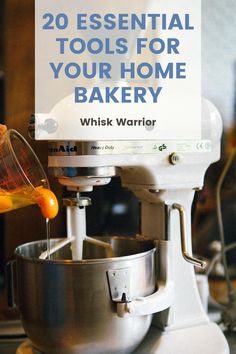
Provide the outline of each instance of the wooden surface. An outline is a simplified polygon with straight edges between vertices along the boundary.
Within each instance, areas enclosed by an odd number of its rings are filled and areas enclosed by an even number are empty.
[[[29,117],[34,111],[34,0],[29,0],[25,1],[19,0],[6,0],[4,12],[4,60],[5,82],[5,121],[8,127],[16,129],[26,137],[42,162],[45,169],[47,169],[47,143],[29,141],[27,134],[27,126]],[[37,206],[33,206],[18,210],[5,214],[5,259],[12,258],[15,247],[20,244],[38,239],[45,238],[45,222],[40,213]],[[55,236],[65,236],[64,217],[64,213],[62,210],[57,220],[51,223],[52,233]],[[52,188],[57,195],[61,197],[61,188],[56,181],[55,183],[51,183]]]

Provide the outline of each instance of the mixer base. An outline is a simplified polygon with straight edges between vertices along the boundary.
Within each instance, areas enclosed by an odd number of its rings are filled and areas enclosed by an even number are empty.
[[[143,342],[133,354],[181,354],[185,353],[198,354],[230,354],[227,341],[219,327],[214,322],[210,322],[205,325],[197,326],[176,330],[164,332],[159,331],[156,327],[152,327]]]

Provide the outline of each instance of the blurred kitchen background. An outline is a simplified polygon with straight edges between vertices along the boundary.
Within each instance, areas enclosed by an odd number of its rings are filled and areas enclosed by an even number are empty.
[[[236,12],[236,0],[202,0],[202,81],[203,95],[212,101],[219,109],[224,123],[224,136],[222,142],[222,160],[208,169],[204,190],[197,193],[193,210],[193,235],[195,252],[205,257],[212,257],[219,250],[218,235],[215,202],[215,187],[223,166],[232,148],[236,143]],[[39,157],[45,169],[47,169],[47,143],[30,141],[27,132],[27,126],[30,115],[34,112],[34,0],[0,0],[0,122],[19,131],[27,138]],[[139,208],[138,201],[128,192],[120,188],[119,181],[116,177],[109,186],[98,188],[91,194],[93,205],[88,208],[88,235],[114,234],[133,235],[137,233],[139,228],[138,212]],[[45,238],[45,223],[37,206],[34,206],[0,215],[0,284],[4,288],[4,265],[7,260],[12,259],[14,250],[17,246],[26,242]],[[236,240],[236,160],[227,177],[222,191],[223,209],[226,237],[226,243],[230,243]],[[59,215],[51,224],[51,233],[53,237],[65,237],[65,212],[61,201],[64,191],[55,180],[50,180],[52,189],[59,198],[61,207]],[[236,251],[231,251],[229,262],[233,268],[236,264]],[[1,300],[0,311],[0,320],[6,312],[4,300]]]

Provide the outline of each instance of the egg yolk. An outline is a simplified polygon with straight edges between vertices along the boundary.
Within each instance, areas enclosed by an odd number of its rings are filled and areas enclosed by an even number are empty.
[[[13,204],[11,198],[8,196],[0,196],[0,213],[6,212],[12,210],[13,208]]]
[[[54,193],[50,190],[42,187],[37,187],[39,188],[36,188],[39,193],[39,196],[37,196],[36,201],[36,202],[39,206],[44,217],[50,219],[51,219],[55,218],[58,212],[58,202],[56,197]]]

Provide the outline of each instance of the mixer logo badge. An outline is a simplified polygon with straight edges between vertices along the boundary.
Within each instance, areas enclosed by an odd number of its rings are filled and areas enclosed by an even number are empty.
[[[50,147],[49,149],[49,153],[65,153],[78,152],[78,147],[76,145],[72,146],[68,145],[59,145],[61,146],[54,147]]]
[[[166,150],[167,148],[166,144],[163,144],[159,146],[158,149],[160,151]]]

